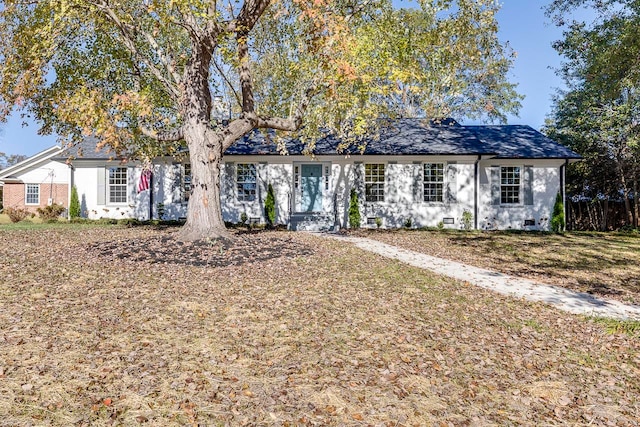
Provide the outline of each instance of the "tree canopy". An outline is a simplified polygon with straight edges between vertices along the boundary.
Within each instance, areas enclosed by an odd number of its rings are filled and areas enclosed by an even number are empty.
[[[637,60],[640,54],[640,2],[556,0],[548,10],[560,24],[568,26],[563,39],[557,42],[554,47],[566,58],[559,72],[565,80],[568,89],[555,98],[554,110],[547,123],[547,130],[550,135],[570,146],[585,157],[585,161],[573,166],[574,193],[593,199],[604,198],[623,199],[628,223],[638,225],[638,180],[640,176],[639,148],[640,132],[640,65]],[[597,13],[595,21],[591,24],[575,21],[566,23],[565,14],[578,6],[592,6]],[[630,200],[635,201],[633,208]]]
[[[504,121],[507,114],[518,111],[520,98],[507,78],[514,54],[497,40],[496,2],[492,0],[421,0],[417,9],[394,9],[390,0],[252,0],[229,2],[210,0],[146,0],[110,2],[106,0],[26,1],[5,1],[0,13],[0,118],[5,118],[15,108],[27,109],[42,124],[44,132],[55,132],[71,144],[91,135],[114,149],[132,151],[143,159],[169,152],[181,143],[189,146],[194,187],[183,237],[190,240],[224,233],[219,206],[219,165],[226,148],[254,129],[267,128],[305,139],[311,146],[321,131],[332,131],[350,144],[374,129],[379,117],[422,116],[432,118],[452,116]]]

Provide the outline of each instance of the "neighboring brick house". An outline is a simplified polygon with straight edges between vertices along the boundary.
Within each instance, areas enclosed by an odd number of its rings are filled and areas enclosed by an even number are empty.
[[[70,168],[65,163],[53,160],[53,158],[60,155],[61,149],[56,146],[43,151],[22,162],[0,171],[0,183],[3,188],[3,207],[24,208],[34,213],[41,207],[54,203],[69,207],[69,184]]]

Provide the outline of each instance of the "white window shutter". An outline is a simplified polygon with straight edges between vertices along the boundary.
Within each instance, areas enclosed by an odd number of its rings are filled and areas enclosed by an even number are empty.
[[[97,205],[106,205],[106,173],[107,169],[104,167],[97,167]]]
[[[446,190],[447,203],[457,203],[457,166],[455,160],[447,163],[446,185],[447,191]]]
[[[491,169],[491,177],[490,181],[491,189],[491,205],[500,205],[501,196],[500,193],[500,166],[491,166],[490,171]]]

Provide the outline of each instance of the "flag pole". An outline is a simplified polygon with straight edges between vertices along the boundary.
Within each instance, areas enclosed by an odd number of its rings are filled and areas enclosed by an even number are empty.
[[[152,221],[153,219],[153,190],[154,186],[153,183],[153,169],[151,166],[149,177],[149,220]]]

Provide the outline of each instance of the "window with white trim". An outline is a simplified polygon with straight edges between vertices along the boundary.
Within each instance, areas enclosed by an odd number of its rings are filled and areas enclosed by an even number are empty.
[[[255,164],[249,163],[251,164],[236,164],[236,177],[237,195],[238,201],[253,201],[256,199],[257,189],[257,173]]]
[[[500,204],[520,204],[521,168],[518,166],[504,166],[500,168]]]
[[[368,202],[380,202],[384,201],[384,193],[385,171],[385,164],[365,164],[365,200]]]
[[[26,184],[25,189],[25,203],[28,205],[40,205],[40,184]]]
[[[128,168],[124,167],[108,168],[108,187],[107,191],[108,197],[108,203],[113,204],[123,204],[128,202]]]
[[[444,202],[444,163],[425,163],[423,166],[423,200],[426,202]]]

